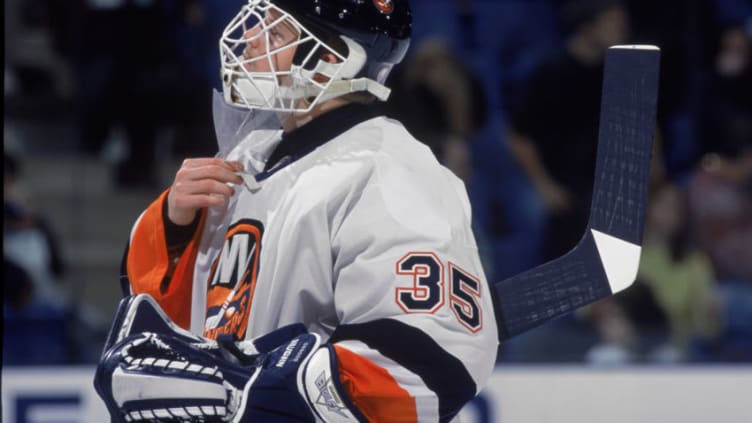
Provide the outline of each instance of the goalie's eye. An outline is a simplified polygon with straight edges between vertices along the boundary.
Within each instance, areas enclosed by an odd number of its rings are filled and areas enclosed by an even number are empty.
[[[284,36],[280,31],[275,28],[272,28],[270,31],[270,35],[277,41],[282,41],[284,40]]]
[[[298,38],[300,32],[294,24],[285,18],[282,18],[281,14],[275,11],[270,11],[265,20],[264,25],[267,29],[269,34],[271,43],[278,48],[291,42]]]

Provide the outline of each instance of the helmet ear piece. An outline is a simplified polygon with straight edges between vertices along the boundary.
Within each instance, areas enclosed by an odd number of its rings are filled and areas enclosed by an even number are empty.
[[[304,77],[314,79],[320,76],[330,79],[353,79],[362,71],[366,64],[367,57],[364,49],[356,42],[344,36],[336,37],[346,49],[338,48],[334,49],[330,44],[327,43],[328,51],[321,47],[317,50],[321,52],[316,58],[316,55],[309,60],[308,64],[316,63],[314,66],[300,66],[300,72]]]
[[[343,35],[339,37],[346,44],[348,51],[342,68],[340,71],[340,76],[345,79],[355,78],[363,69],[367,61],[367,55],[365,49],[358,43],[346,36]]]

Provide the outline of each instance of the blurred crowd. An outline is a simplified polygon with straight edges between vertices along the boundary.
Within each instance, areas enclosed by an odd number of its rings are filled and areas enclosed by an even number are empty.
[[[635,285],[617,296],[592,305],[501,345],[499,362],[581,362],[593,364],[720,362],[752,362],[752,0],[411,0],[415,16],[413,44],[407,58],[389,78],[393,93],[383,112],[399,119],[467,184],[473,206],[474,226],[488,280],[500,280],[565,253],[577,243],[587,223],[597,140],[604,50],[616,44],[655,44],[663,50],[652,184],[640,270]],[[219,87],[218,39],[225,23],[238,11],[243,0],[5,0],[5,119],[32,114],[43,102],[50,110],[64,109],[76,132],[70,148],[77,154],[100,158],[117,132],[126,144],[111,169],[113,190],[157,186],[158,149],[167,149],[172,157],[214,155],[211,90]],[[99,351],[88,354],[82,337],[103,332],[82,314],[75,298],[65,298],[54,286],[65,268],[54,234],[41,211],[31,211],[15,184],[26,152],[21,148],[5,148],[4,219],[4,364],[40,364],[58,356],[57,363],[91,362]],[[33,343],[22,343],[31,326],[39,329]],[[36,124],[45,125],[47,113],[38,113]],[[118,289],[114,269],[111,289]]]

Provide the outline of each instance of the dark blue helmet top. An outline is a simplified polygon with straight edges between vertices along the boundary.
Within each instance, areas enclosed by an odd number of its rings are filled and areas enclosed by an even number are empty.
[[[367,64],[361,73],[365,76],[383,83],[382,69],[389,69],[403,59],[409,45],[412,28],[412,16],[408,0],[269,0],[274,4],[291,14],[302,24],[318,36],[326,39],[338,35],[344,35],[359,43],[367,52]]]

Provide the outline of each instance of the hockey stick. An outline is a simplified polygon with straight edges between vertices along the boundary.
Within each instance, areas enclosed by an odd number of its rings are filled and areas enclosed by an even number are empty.
[[[629,287],[635,281],[639,263],[649,182],[657,96],[660,51],[656,46],[612,46],[606,54],[601,105],[597,160],[589,220],[585,233],[577,245],[565,255],[527,271],[494,284],[492,288],[500,340],[504,341],[549,321]]]

